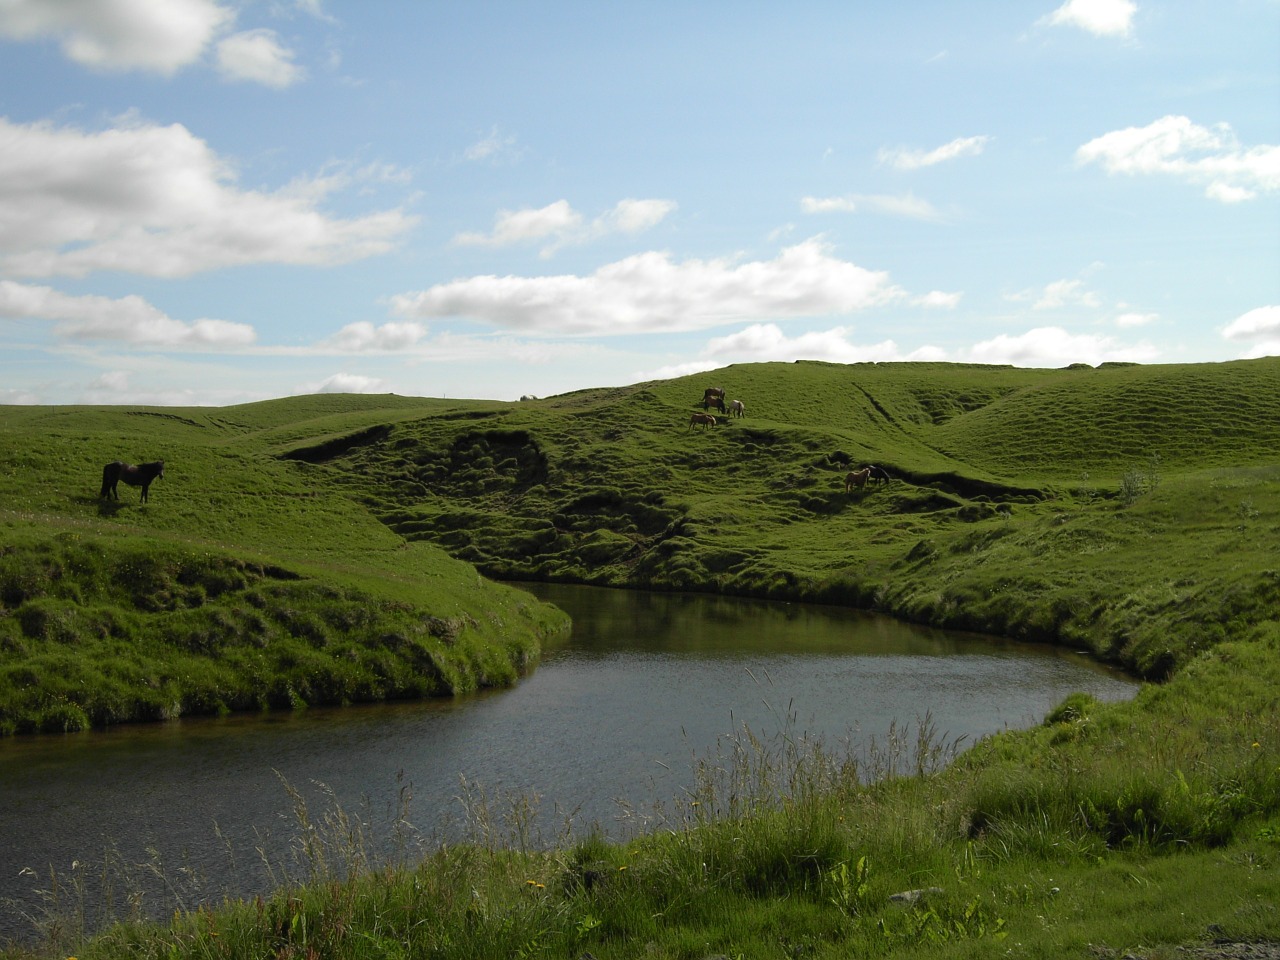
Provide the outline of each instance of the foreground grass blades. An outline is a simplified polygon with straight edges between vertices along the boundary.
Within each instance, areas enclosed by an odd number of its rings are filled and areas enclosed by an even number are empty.
[[[266,900],[182,909],[165,925],[75,901],[74,882],[55,881],[42,944],[18,957],[636,957],[1166,957],[1219,940],[1280,942],[1280,359],[1213,365],[1046,370],[922,364],[765,364],[733,367],[705,376],[514,404],[318,396],[216,410],[14,409],[0,421],[0,522],[5,530],[0,651],[14,728],[59,729],[139,714],[284,706],[314,693],[354,700],[397,677],[452,676],[441,657],[475,639],[456,676],[497,679],[531,649],[496,639],[556,628],[555,616],[480,581],[470,563],[491,574],[724,592],[861,605],[915,620],[1086,647],[1153,681],[1128,705],[1069,698],[1037,729],[991,737],[952,761],[928,731],[873,771],[823,744],[742,736],[737,749],[699,765],[699,786],[628,843],[568,840],[549,851],[529,848],[524,813],[500,823],[480,804],[472,842],[377,865],[365,856],[349,817],[300,815],[306,865]],[[101,504],[94,498],[102,462],[162,458],[167,469],[146,503]],[[692,433],[686,424],[713,378],[749,415]],[[116,667],[78,680],[96,701],[54,684],[84,643],[112,652]],[[216,649],[219,661],[271,662],[248,699],[199,657]],[[893,482],[845,493],[844,473],[870,462],[887,467]],[[90,937],[109,919],[128,921]]]

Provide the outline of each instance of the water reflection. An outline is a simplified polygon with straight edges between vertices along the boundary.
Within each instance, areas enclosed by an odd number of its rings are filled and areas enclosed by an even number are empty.
[[[20,911],[53,868],[65,873],[73,861],[99,861],[108,847],[134,863],[158,858],[203,879],[205,895],[251,893],[269,884],[263,861],[289,863],[295,811],[281,781],[291,784],[316,808],[326,802],[325,786],[336,800],[368,821],[388,822],[404,784],[413,783],[413,820],[424,829],[456,834],[464,796],[460,776],[482,784],[488,793],[541,797],[542,823],[553,836],[565,822],[613,824],[620,813],[671,799],[690,781],[691,757],[708,755],[722,738],[745,726],[766,735],[781,728],[839,738],[868,738],[929,712],[941,733],[971,741],[995,730],[1034,723],[1071,691],[1083,690],[1105,700],[1129,697],[1136,685],[1072,652],[922,628],[838,608],[538,585],[533,591],[562,605],[574,618],[573,634],[546,651],[540,667],[514,689],[459,700],[168,723],[75,736],[0,741],[0,934],[21,928]]]

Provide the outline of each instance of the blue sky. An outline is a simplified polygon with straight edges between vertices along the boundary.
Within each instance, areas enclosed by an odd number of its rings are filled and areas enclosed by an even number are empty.
[[[739,362],[941,360],[1056,367],[1079,361],[1201,362],[1280,354],[1280,0],[1026,0],[1022,2],[476,2],[275,0],[0,0],[0,402],[217,405],[325,391],[510,399],[675,376]]]

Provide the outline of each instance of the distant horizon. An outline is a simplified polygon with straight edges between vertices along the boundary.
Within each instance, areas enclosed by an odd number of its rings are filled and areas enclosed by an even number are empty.
[[[1107,368],[1212,365],[1270,360],[1277,357],[1266,356],[1213,361],[1180,361],[1149,363],[1119,360],[1105,361],[1095,365],[1079,362],[1058,366],[1026,367],[1014,364],[984,363],[971,361],[891,360],[869,361],[839,361],[801,359],[785,361],[746,361],[673,377],[641,380],[623,384],[595,384],[544,395],[524,395],[511,399],[471,395],[453,396],[385,391],[318,391],[285,394],[223,404],[156,404],[119,402],[107,403],[14,403],[0,400],[0,406],[52,406],[135,407],[144,406],[192,408],[218,408],[308,397],[329,396],[375,397],[392,396],[410,399],[448,400],[502,403],[516,403],[546,400],[594,390],[617,390],[697,376],[704,373],[709,376],[729,367],[760,363],[820,363],[849,366],[903,365],[916,364],[928,365],[987,366],[995,368],[1058,371],[1087,368],[1096,370]]]
[[[0,20],[0,404],[219,406],[327,392],[514,399],[660,380],[746,362],[954,362],[1056,368],[1076,363],[1212,363],[1280,354],[1280,1],[1062,0],[973,7],[806,1],[783,9],[662,1],[627,7],[561,0],[533,6],[505,0],[478,5],[220,0],[96,0],[92,5],[7,0]]]

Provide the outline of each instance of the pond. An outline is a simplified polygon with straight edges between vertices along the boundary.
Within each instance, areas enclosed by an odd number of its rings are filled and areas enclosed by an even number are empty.
[[[1073,690],[1111,701],[1134,695],[1136,683],[1071,651],[933,629],[835,607],[539,584],[526,588],[564,608],[575,620],[571,634],[546,650],[538,668],[512,689],[452,700],[168,722],[63,737],[9,738],[0,745],[0,937],[21,935],[52,874],[96,888],[110,874],[119,898],[134,884],[147,889],[147,903],[174,896],[187,908],[202,898],[252,894],[304,869],[296,858],[300,801],[313,823],[338,809],[368,825],[383,853],[408,820],[428,840],[474,838],[479,827],[504,821],[537,844],[584,832],[594,823],[617,837],[644,826],[649,811],[680,796],[692,783],[695,759],[711,757],[745,729],[765,738],[787,732],[863,749],[929,721],[935,742],[966,745],[994,731],[1033,725]]]

